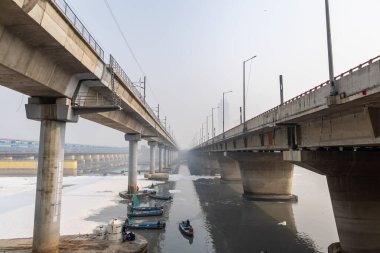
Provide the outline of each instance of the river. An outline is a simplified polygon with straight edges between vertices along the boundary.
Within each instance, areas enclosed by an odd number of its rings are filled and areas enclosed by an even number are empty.
[[[181,164],[176,174],[172,174],[169,181],[155,186],[159,194],[172,194],[173,201],[158,201],[147,198],[140,199],[142,205],[164,205],[164,215],[158,219],[162,222],[166,222],[166,229],[157,231],[137,231],[149,240],[149,252],[173,253],[178,252],[219,252],[246,252],[269,253],[327,252],[328,245],[338,240],[329,194],[325,177],[295,166],[293,185],[293,193],[298,195],[298,203],[261,202],[247,201],[242,198],[242,183],[226,183],[208,171],[192,171],[198,174],[193,176],[186,164]],[[90,176],[65,177],[62,202],[61,234],[91,233],[96,226],[116,217],[124,220],[127,212],[127,201],[120,198],[117,193],[126,188],[127,176],[119,175],[92,175]],[[0,238],[28,237],[32,236],[35,189],[35,177],[0,178]],[[189,219],[194,229],[194,239],[183,237],[178,228],[178,221]],[[152,183],[140,175],[138,182],[141,187]],[[140,219],[136,218],[134,222],[144,220],[157,221],[157,217]]]

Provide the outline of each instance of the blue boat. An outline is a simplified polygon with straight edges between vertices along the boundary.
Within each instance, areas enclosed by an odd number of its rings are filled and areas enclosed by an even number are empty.
[[[173,197],[169,195],[168,196],[164,196],[153,194],[149,194],[149,197],[154,199],[165,200],[171,200]]]
[[[163,222],[157,221],[159,222],[155,222],[139,223],[126,225],[126,228],[129,229],[161,229],[165,228],[166,224],[167,223]]]
[[[181,232],[182,233],[187,236],[192,237],[194,232],[193,229],[193,227],[189,224],[188,226],[185,221],[183,221],[179,223],[179,228]]]
[[[162,209],[158,210],[142,211],[133,211],[132,209],[130,213],[128,213],[128,217],[138,217],[155,216],[159,216],[163,214],[163,210]]]
[[[129,205],[130,209],[133,211],[146,211],[161,210],[163,209],[163,206],[156,206],[152,207],[144,206],[146,207],[139,206],[135,206]]]

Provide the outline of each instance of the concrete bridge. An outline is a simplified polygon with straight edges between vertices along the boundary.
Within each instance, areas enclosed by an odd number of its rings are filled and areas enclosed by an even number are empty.
[[[103,50],[64,0],[1,0],[0,5],[0,85],[4,86],[30,96],[26,109],[26,115],[28,119],[41,121],[40,141],[38,163],[35,220],[33,240],[33,252],[57,252],[59,239],[61,195],[64,153],[65,127],[67,122],[77,123],[79,116],[125,133],[125,140],[129,141],[129,163],[128,192],[135,193],[137,185],[137,144],[142,139],[148,140],[151,147],[151,172],[154,173],[154,146],[159,146],[160,170],[168,166],[175,157],[177,146],[175,141],[146,102],[144,97],[136,89],[126,73],[113,56],[105,56]]]
[[[128,148],[124,147],[116,147],[98,146],[75,144],[67,144],[66,142],[64,149],[65,149],[63,171],[63,175],[75,175],[87,173],[103,171],[112,168],[124,168],[127,166],[128,154]],[[0,176],[4,175],[8,176],[23,175],[36,175],[37,173],[39,141],[35,141],[8,139],[0,139]]]
[[[255,200],[272,200],[289,201],[297,199],[291,192],[294,164],[321,174],[326,175],[341,246],[344,252],[380,252],[380,151],[380,57],[376,57],[336,77],[335,82],[339,94],[335,96],[330,96],[329,82],[325,82],[310,90],[221,134],[194,147],[192,152],[203,167],[220,168],[222,180],[242,180],[245,197]]]

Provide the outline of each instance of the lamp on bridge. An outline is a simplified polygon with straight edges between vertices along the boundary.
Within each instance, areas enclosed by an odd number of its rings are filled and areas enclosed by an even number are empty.
[[[224,98],[225,94],[233,92],[231,91],[226,91],[228,92],[223,92],[223,114],[222,112],[223,116],[223,123],[222,121],[223,129],[223,138],[225,138],[225,132],[224,125],[225,119],[224,121],[225,116],[224,109],[225,105],[224,107]]]
[[[246,108],[245,97],[246,99],[245,90],[245,63],[257,57],[256,55],[255,55],[250,58],[244,61],[243,62],[243,120],[244,126],[243,131],[245,132],[247,130],[246,125]]]
[[[214,109],[218,109],[220,107],[216,107],[212,108],[212,115],[211,113],[212,117],[212,138],[216,137],[215,136],[214,120],[214,114],[213,113]]]

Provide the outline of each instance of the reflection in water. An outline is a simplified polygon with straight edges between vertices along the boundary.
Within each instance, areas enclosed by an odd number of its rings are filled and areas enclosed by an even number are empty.
[[[194,182],[194,183],[200,202],[208,222],[208,229],[213,239],[216,252],[286,252],[318,252],[309,240],[304,240],[298,236],[293,214],[292,205],[288,203],[266,202],[258,202],[246,201],[241,197],[242,189],[241,185],[235,184],[221,183],[219,179],[208,180],[200,179]],[[286,227],[277,223],[285,223],[286,220]]]

